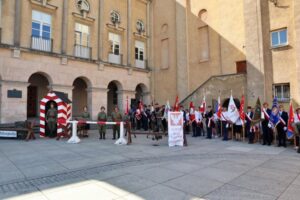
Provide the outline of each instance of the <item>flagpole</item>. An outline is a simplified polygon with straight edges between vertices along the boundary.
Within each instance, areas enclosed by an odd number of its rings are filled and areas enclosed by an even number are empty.
[[[245,142],[245,121],[242,121],[242,130],[243,138],[243,142]],[[244,85],[242,88],[242,98],[244,98]],[[244,114],[244,111],[243,112]],[[244,115],[245,117],[245,114]]]

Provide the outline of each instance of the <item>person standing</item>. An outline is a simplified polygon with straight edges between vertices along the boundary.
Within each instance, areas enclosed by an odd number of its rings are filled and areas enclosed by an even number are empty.
[[[86,105],[83,109],[83,111],[81,115],[81,116],[84,121],[88,121],[90,118],[90,114],[89,114],[87,106]],[[90,125],[86,123],[84,127],[83,128],[83,137],[88,137],[88,131],[90,127]]]
[[[221,127],[223,135],[223,141],[228,141],[228,125],[229,127],[228,123],[229,124],[226,117],[227,112],[227,108],[225,107],[222,108],[221,119]]]
[[[212,107],[210,106],[208,106],[208,111],[205,115],[206,121],[207,133],[207,137],[205,138],[209,139],[212,139],[212,128],[214,127],[213,114]]]
[[[121,122],[123,118],[121,113],[120,112],[118,107],[116,105],[115,108],[111,115],[112,117],[113,122]],[[113,126],[113,140],[117,139],[116,138],[116,133],[119,134],[117,135],[119,139],[120,135],[120,125],[116,125],[118,124],[114,125]]]
[[[270,121],[269,119],[270,119],[271,110],[268,107],[268,103],[265,102],[263,105],[263,110],[262,108],[263,113],[262,117],[263,117],[262,123],[263,137],[263,145],[264,145],[268,144],[270,147],[272,140],[272,133]]]
[[[200,106],[198,111],[195,111],[195,115],[196,127],[196,137],[201,136],[202,134],[202,127],[203,129],[202,118],[203,120],[202,113],[200,111]],[[204,137],[204,132],[203,135]]]
[[[285,147],[286,147],[286,136],[288,120],[288,113],[285,111],[284,110],[283,105],[280,105],[279,108],[279,112],[280,118],[281,116],[280,122],[276,127],[278,135],[278,147],[282,146]]]
[[[101,110],[98,114],[98,122],[106,122],[107,120],[107,114],[105,112],[105,108],[103,105],[100,110]],[[99,138],[100,140],[103,139],[105,140],[106,130],[106,125],[104,124],[99,124],[99,132],[100,136]]]
[[[250,106],[247,107],[246,119],[245,132],[246,132],[245,136],[248,137],[249,141],[250,139],[250,133],[251,125],[251,121],[253,117],[252,107]]]
[[[53,138],[57,136],[57,111],[53,102],[51,102],[50,105],[50,107],[47,112],[46,117],[47,126],[49,131],[49,135],[47,135],[51,138]]]

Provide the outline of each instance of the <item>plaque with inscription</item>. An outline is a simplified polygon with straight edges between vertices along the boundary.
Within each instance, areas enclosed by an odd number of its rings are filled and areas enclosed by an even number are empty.
[[[22,92],[23,91],[14,89],[12,90],[8,90],[7,93],[7,97],[10,98],[22,98]]]

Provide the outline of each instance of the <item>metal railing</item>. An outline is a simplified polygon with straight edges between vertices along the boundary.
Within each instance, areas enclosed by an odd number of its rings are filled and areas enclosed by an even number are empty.
[[[77,57],[89,59],[91,59],[92,52],[92,48],[90,47],[85,46],[76,44],[74,46],[74,56]]]
[[[53,39],[46,38],[35,36],[31,36],[31,49],[40,50],[38,51],[52,52],[53,46]]]

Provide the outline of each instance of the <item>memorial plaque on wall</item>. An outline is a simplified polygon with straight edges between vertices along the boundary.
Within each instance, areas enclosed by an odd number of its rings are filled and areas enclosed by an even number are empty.
[[[7,93],[7,97],[10,98],[22,98],[22,92],[23,91],[14,89],[12,90],[8,90]]]

